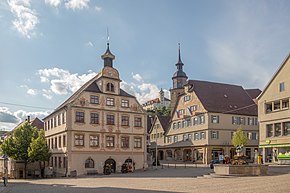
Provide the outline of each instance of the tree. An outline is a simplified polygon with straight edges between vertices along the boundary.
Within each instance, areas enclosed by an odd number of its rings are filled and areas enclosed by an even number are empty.
[[[240,126],[234,134],[232,140],[233,145],[235,146],[238,154],[240,153],[244,145],[245,146],[247,144],[248,140],[247,134],[243,131],[241,127]],[[241,148],[240,150],[238,149]]]
[[[33,138],[29,148],[28,149],[28,154],[30,161],[31,161],[33,162],[38,160],[42,178],[44,176],[44,172],[45,161],[48,161],[51,156],[51,151],[50,153],[49,148],[46,142],[45,135],[43,130],[42,130],[38,133],[38,137],[34,139]],[[44,164],[42,164],[43,162]]]
[[[26,179],[27,164],[29,163],[30,159],[28,153],[28,149],[33,139],[37,138],[38,134],[37,129],[29,124],[29,123],[25,122],[23,125],[14,130],[14,132],[6,139],[4,141],[1,146],[2,152],[2,153],[11,158],[14,160],[20,160],[24,162],[24,176]]]
[[[164,106],[165,107],[160,108],[156,108],[152,110],[147,110],[147,113],[153,116],[159,115],[163,116],[167,116],[170,115],[170,110]]]

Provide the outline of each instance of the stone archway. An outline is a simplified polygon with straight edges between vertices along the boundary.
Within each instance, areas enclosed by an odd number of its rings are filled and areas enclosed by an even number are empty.
[[[114,159],[110,158],[106,160],[104,164],[104,168],[107,166],[105,165],[109,165],[111,168],[111,172],[114,173],[116,172],[116,161]]]

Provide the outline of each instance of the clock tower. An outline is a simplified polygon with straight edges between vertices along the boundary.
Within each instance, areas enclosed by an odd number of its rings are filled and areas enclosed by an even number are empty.
[[[184,93],[184,86],[186,83],[188,78],[186,74],[183,70],[183,65],[184,65],[181,59],[180,49],[180,45],[179,43],[178,57],[178,61],[176,65],[177,69],[175,73],[174,73],[172,78],[173,82],[173,87],[174,88],[170,89],[171,100],[170,109],[172,110],[177,102],[178,96]]]

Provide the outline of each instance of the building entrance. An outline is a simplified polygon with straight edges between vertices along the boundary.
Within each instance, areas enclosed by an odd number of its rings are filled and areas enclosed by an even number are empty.
[[[104,166],[104,170],[105,168],[105,167],[109,167],[110,168],[112,173],[115,173],[116,171],[116,161],[114,159],[110,158],[106,160]]]

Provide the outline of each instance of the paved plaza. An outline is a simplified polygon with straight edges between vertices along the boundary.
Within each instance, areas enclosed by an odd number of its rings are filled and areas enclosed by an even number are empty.
[[[132,193],[136,192],[145,193],[170,193],[185,192],[212,193],[229,193],[233,192],[242,193],[254,192],[261,193],[277,192],[284,193],[290,192],[290,185],[289,181],[290,177],[290,166],[270,166],[268,176],[254,177],[211,178],[201,177],[212,171],[207,167],[198,166],[197,168],[191,166],[186,168],[181,165],[180,166],[167,168],[150,169],[146,171],[137,171],[134,173],[123,174],[119,173],[107,176],[103,175],[92,176],[90,177],[66,178],[37,179],[29,180],[9,180],[9,184],[4,188],[2,183],[0,189],[1,193],[106,193],[110,192],[125,193]]]

